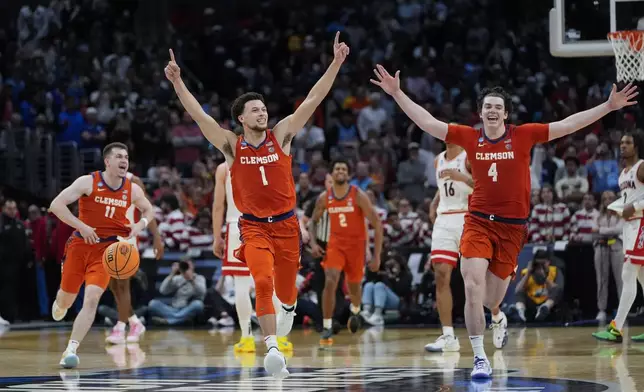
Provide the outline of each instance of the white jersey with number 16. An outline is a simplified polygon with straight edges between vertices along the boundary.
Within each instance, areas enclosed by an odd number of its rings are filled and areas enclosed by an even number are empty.
[[[472,188],[465,183],[458,181],[454,181],[448,178],[440,178],[441,172],[447,169],[455,169],[471,176],[466,166],[467,154],[463,151],[453,159],[449,160],[446,157],[446,151],[443,151],[436,159],[436,172],[437,182],[440,194],[439,204],[437,208],[437,213],[440,214],[444,213],[465,212],[468,210],[468,197],[472,192]]]

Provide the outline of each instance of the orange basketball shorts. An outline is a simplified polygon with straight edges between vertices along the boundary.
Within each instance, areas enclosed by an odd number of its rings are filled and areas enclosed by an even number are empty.
[[[107,241],[96,244],[86,244],[82,238],[77,236],[75,231],[66,243],[62,266],[61,289],[68,293],[77,294],[84,281],[86,285],[94,285],[100,287],[105,290],[109,284],[110,276],[105,270],[102,263],[102,258],[105,251],[114,241]]]
[[[525,224],[513,224],[487,219],[468,213],[466,216],[460,244],[460,253],[463,258],[480,258],[489,259],[489,271],[503,280],[516,273],[519,254],[527,238],[527,229]]]
[[[295,283],[300,266],[300,259],[302,242],[299,223],[294,212],[284,214],[285,218],[276,217],[270,222],[265,219],[244,215],[240,218],[239,223],[242,244],[234,253],[235,257],[247,265],[256,284],[257,302],[267,303],[256,308],[258,316],[269,313],[272,307],[271,300],[273,293],[273,286],[277,296],[283,303],[290,304],[295,303],[297,296],[297,290]],[[266,288],[262,282],[266,282],[266,277],[272,277],[272,287]]]
[[[363,280],[366,258],[366,241],[356,241],[348,242],[335,240],[331,238],[327,246],[325,256],[322,265],[324,269],[334,269],[345,272],[345,276],[348,283],[359,283]]]

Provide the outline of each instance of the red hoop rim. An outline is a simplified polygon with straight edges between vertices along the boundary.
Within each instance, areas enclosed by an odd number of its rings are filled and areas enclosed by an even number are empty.
[[[608,33],[607,36],[610,39],[625,39],[639,37],[644,36],[644,31],[640,30],[625,30],[621,31],[617,31]]]

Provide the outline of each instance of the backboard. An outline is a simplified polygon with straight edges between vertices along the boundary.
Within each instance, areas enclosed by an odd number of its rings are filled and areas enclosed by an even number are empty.
[[[607,38],[609,32],[628,30],[644,30],[644,0],[554,0],[554,6],[549,13],[550,41],[550,51],[553,57],[599,57],[614,56],[613,48]]]

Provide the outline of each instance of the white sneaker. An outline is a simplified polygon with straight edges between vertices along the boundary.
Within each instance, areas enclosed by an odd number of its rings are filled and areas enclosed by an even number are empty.
[[[276,336],[288,336],[290,333],[292,328],[295,315],[295,303],[292,311],[286,311],[282,306],[279,311],[277,315],[277,321]]]
[[[476,379],[482,379],[491,378],[492,374],[492,369],[488,359],[478,357],[474,357],[474,364],[473,369],[471,373],[471,378]]]
[[[9,326],[10,324],[11,323],[0,316],[0,326]]]
[[[451,335],[442,335],[437,338],[435,342],[425,345],[425,350],[429,352],[456,352],[460,351],[460,344],[457,338]]]
[[[497,324],[492,320],[491,327],[493,330],[493,343],[496,349],[500,349],[504,347],[507,343],[508,339],[507,322],[507,318],[505,314],[501,311],[502,318]]]
[[[605,311],[599,311],[596,317],[596,320],[600,322],[602,324],[606,323],[607,317],[607,315]]]
[[[281,379],[286,377],[290,374],[286,368],[286,362],[284,357],[282,353],[276,348],[270,348],[264,359],[264,367],[267,373],[278,379]]]
[[[125,344],[126,340],[126,333],[124,328],[122,329],[114,327],[111,332],[109,336],[106,338],[106,342],[112,344],[118,345]]]
[[[384,319],[382,315],[374,313],[366,320],[367,323],[373,326],[383,326],[384,324]]]
[[[79,358],[76,354],[76,352],[70,350],[66,350],[62,355],[61,359],[59,363],[60,366],[66,369],[70,369],[75,368],[79,365]]]
[[[371,317],[372,313],[365,310],[363,310],[360,312],[360,316],[365,320],[369,319]]]
[[[56,301],[54,301],[52,305],[52,317],[55,321],[59,321],[63,319],[66,315],[67,311],[66,309],[63,309],[58,306]]]
[[[233,327],[235,326],[235,322],[233,318],[229,316],[224,316],[217,321],[217,325],[221,327]]]

